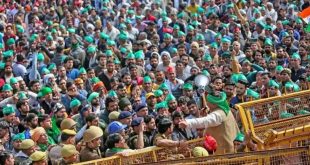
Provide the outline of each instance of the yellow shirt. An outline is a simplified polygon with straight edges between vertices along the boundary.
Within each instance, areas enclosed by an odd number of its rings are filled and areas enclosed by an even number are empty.
[[[185,9],[191,13],[191,14],[196,13],[197,13],[198,7],[200,6],[197,5],[193,6],[191,5],[189,6]]]

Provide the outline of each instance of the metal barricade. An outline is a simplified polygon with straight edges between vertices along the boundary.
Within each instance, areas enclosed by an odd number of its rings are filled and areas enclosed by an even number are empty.
[[[260,150],[263,150],[273,148],[279,148],[299,146],[302,144],[306,145],[310,138],[310,115],[305,114],[305,112],[310,112],[310,90],[280,96],[264,99],[243,103],[236,105],[239,113],[244,131],[247,133],[250,131],[252,135],[252,139],[257,142]]]

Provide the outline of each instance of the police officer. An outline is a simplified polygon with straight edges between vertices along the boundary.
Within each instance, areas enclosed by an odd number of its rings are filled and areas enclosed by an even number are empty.
[[[80,158],[81,162],[98,159],[102,158],[101,157],[101,153],[99,149],[99,147],[101,143],[101,138],[103,134],[103,133],[102,129],[96,126],[90,126],[90,128],[86,130],[83,136],[83,142],[85,142],[85,148],[81,150],[80,154]]]

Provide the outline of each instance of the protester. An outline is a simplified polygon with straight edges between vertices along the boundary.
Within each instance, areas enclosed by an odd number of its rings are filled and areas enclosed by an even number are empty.
[[[210,1],[185,0],[181,1],[152,0],[119,1],[82,0],[65,1],[32,0],[24,1],[0,1],[0,149],[1,161],[8,164],[36,164],[59,163],[68,164],[103,158],[117,154],[126,155],[130,152],[151,146],[155,146],[186,149],[189,140],[208,136],[213,145],[202,146],[211,154],[243,152],[246,145],[252,150],[257,150],[255,145],[243,130],[236,104],[283,95],[310,89],[310,50],[308,44],[310,36],[310,25],[297,14],[310,6],[308,1],[290,2],[283,0],[262,1],[258,0]],[[252,109],[253,124],[259,124],[293,116],[310,114],[309,106],[296,105],[295,100],[289,100],[282,109],[278,102],[267,106],[268,110]],[[204,149],[198,147],[192,151],[195,156],[204,156],[208,155]],[[213,92],[201,85],[207,79]],[[300,102],[308,102],[304,98],[300,98]],[[244,141],[241,133],[246,135]]]

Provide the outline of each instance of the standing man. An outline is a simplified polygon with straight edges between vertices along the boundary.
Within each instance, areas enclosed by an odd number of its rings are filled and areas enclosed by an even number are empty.
[[[194,129],[205,128],[207,133],[208,133],[216,139],[218,147],[215,153],[217,154],[232,153],[234,152],[234,146],[233,142],[239,131],[237,124],[233,115],[231,111],[228,103],[226,100],[226,94],[222,92],[218,92],[211,88],[211,90],[207,96],[208,106],[212,112],[208,116],[199,118],[191,119],[187,119],[179,123],[179,127],[181,128]]]

